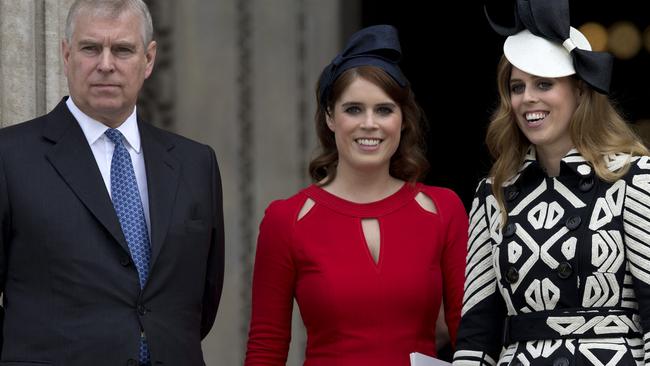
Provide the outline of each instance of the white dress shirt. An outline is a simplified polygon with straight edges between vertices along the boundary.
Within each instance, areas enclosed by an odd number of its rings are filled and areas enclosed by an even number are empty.
[[[112,157],[115,145],[104,133],[109,127],[98,121],[93,119],[81,111],[74,103],[71,96],[65,101],[68,108],[78,122],[89,144],[109,195],[111,195],[111,188],[110,173]],[[151,236],[151,229],[149,209],[147,181],[145,166],[139,131],[137,123],[136,107],[133,112],[117,129],[122,133],[126,141],[125,146],[130,155],[134,170],[149,234]]]

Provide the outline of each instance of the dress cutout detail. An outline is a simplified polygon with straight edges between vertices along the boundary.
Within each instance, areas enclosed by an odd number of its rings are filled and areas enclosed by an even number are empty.
[[[355,366],[362,365],[385,366],[410,366],[409,353],[414,352],[436,355],[436,322],[442,303],[445,308],[445,319],[454,340],[460,316],[464,278],[468,220],[464,207],[455,193],[447,189],[416,184],[404,184],[400,190],[379,201],[361,204],[342,199],[313,184],[288,199],[271,202],[260,225],[253,278],[251,324],[245,366],[267,365],[285,366],[291,337],[293,303],[297,303],[307,334],[304,366]],[[435,202],[439,213],[433,214],[424,210],[414,198],[422,191]],[[373,242],[372,232],[379,233],[377,240],[381,249],[374,264],[366,241]],[[315,202],[306,215],[299,215],[308,198]],[[370,224],[365,236],[363,225],[364,221]]]

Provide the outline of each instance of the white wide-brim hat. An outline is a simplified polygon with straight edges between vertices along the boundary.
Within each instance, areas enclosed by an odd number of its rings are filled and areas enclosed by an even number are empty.
[[[556,43],[532,34],[529,30],[525,29],[507,38],[504,44],[503,48],[505,56],[512,65],[525,72],[540,77],[551,77],[551,78],[568,76],[576,73],[570,52],[576,47],[583,50],[591,51],[591,46],[586,38],[581,32],[570,26],[570,38],[566,40],[563,44]]]

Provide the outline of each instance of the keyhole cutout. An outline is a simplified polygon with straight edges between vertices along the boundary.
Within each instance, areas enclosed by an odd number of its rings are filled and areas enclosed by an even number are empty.
[[[368,219],[362,219],[361,222],[364,235],[370,254],[377,265],[380,253],[380,229],[378,220],[373,218]]]
[[[415,199],[418,203],[423,209],[432,213],[437,213],[437,209],[435,204],[431,198],[425,194],[421,192],[416,195]]]
[[[300,211],[299,212],[298,216],[297,221],[299,221],[314,207],[315,203],[311,198],[307,198]]]

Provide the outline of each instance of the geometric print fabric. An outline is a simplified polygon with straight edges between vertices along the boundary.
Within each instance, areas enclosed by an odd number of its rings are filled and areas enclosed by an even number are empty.
[[[650,365],[650,326],[635,314],[635,319],[600,313],[609,308],[626,309],[632,312],[645,311],[644,307],[636,304],[639,293],[642,301],[648,299],[650,283],[650,157],[609,159],[631,164],[630,170],[623,178],[611,183],[600,181],[577,151],[573,150],[564,157],[560,177],[548,177],[536,166],[534,149],[517,175],[504,184],[504,199],[509,207],[508,221],[502,225],[500,211],[491,193],[490,178],[481,183],[472,204],[463,312],[466,327],[459,330],[459,348],[454,357],[454,364],[468,366],[578,364],[599,366],[612,365]],[[557,338],[515,341],[509,344],[500,344],[502,322],[489,319],[503,319],[504,312],[510,315],[529,314],[552,315],[545,326],[558,332],[565,327],[576,327],[566,339]],[[596,313],[600,316],[561,320],[573,322],[558,324],[552,323],[562,317],[561,312],[570,308],[580,308]],[[642,338],[623,335],[629,330],[643,334]],[[592,331],[602,335],[597,338],[580,335]],[[614,331],[615,336],[606,337]]]
[[[133,167],[129,153],[123,143],[123,135],[116,129],[106,129],[105,134],[115,145],[111,163],[110,175],[112,202],[130,251],[132,259],[138,272],[140,288],[144,288],[149,272],[151,254],[147,227],[141,200]],[[145,365],[149,364],[150,356],[144,335],[140,343],[140,363]]]

